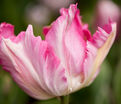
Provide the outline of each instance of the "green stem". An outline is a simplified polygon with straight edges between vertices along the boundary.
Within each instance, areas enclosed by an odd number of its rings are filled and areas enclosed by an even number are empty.
[[[61,98],[61,103],[59,104],[69,104],[69,95],[65,95],[67,96],[63,96],[59,97]]]

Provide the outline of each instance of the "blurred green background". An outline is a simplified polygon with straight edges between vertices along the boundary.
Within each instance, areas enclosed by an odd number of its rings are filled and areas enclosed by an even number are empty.
[[[103,63],[101,67],[101,71],[98,76],[95,80],[89,87],[82,89],[81,90],[70,95],[70,104],[121,104],[121,41],[120,37],[118,37],[111,49],[106,59]],[[28,24],[32,24],[34,28],[34,34],[37,35],[41,35],[42,37],[42,26],[47,25],[49,24],[59,16],[59,8],[55,7],[52,8],[51,6],[44,2],[44,0],[0,0],[0,22],[7,22],[13,24],[15,27],[15,34],[17,34],[21,31],[26,29]],[[1,68],[0,73],[0,104],[59,104],[59,100],[57,99],[53,99],[46,101],[39,101],[34,99],[30,97],[21,90],[11,78],[9,74],[3,70]],[[77,2],[79,7],[81,16],[84,23],[89,23],[89,27],[91,30],[91,32],[94,32],[93,26],[93,20],[95,13],[96,5],[98,1],[96,0],[70,0],[70,3],[75,2]],[[121,7],[121,0],[112,0],[120,7]],[[68,3],[67,5],[63,4],[64,6],[68,7]],[[56,2],[59,0],[55,0]],[[121,33],[118,34],[121,35]]]

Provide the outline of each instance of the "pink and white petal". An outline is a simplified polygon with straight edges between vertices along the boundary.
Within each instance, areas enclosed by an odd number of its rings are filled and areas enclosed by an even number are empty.
[[[68,85],[67,78],[65,74],[65,70],[61,64],[59,59],[57,58],[59,57],[56,57],[51,48],[52,47],[48,47],[47,52],[48,56],[47,54],[46,59],[45,65],[43,70],[44,80],[46,84],[51,91],[55,96],[61,96],[67,94],[68,90]]]
[[[79,14],[79,10],[77,9],[77,5],[71,5],[69,9],[62,8],[60,11],[61,12],[61,16],[54,22],[52,23],[51,27],[48,31],[46,35],[45,39],[48,43],[53,49],[56,55],[57,56],[58,56],[60,60],[62,65],[63,65],[66,70],[66,76],[68,76],[68,80],[70,87],[74,87],[72,83],[76,82],[75,81],[76,80],[77,82],[81,80],[81,75],[80,78],[77,78],[79,74],[80,75],[81,72],[83,60],[85,56],[85,51],[86,43],[85,39],[86,35],[88,40],[90,36],[91,36],[89,32],[88,30],[87,32],[87,26],[83,26],[81,22]],[[74,80],[73,82],[72,79]],[[76,78],[74,79],[72,78]]]
[[[57,56],[58,56],[63,64],[64,67],[65,65],[63,51],[63,47],[62,42],[64,29],[66,28],[66,17],[64,16],[60,16],[62,17],[58,17],[60,18],[58,19],[52,24],[51,28],[46,35],[45,40],[45,41],[49,42],[48,43],[53,49],[56,55]]]
[[[14,68],[11,61],[10,60],[1,50],[1,45],[0,48],[0,65],[2,65],[2,68],[7,71],[9,72],[10,69],[14,69]]]
[[[19,34],[16,38],[14,35],[14,26],[10,24],[6,23],[1,23],[0,28],[0,64],[2,65],[3,69],[5,69],[7,71],[11,70],[9,69],[14,69],[14,68],[11,62],[8,57],[3,53],[5,52],[2,52],[1,47],[1,42],[2,38],[6,38],[7,39],[8,38],[15,42],[17,42],[21,41],[22,37],[24,37],[25,33],[23,32],[19,33]]]
[[[26,31],[26,34],[24,44],[24,48],[26,52],[27,54],[28,52],[27,56],[29,57],[29,61],[30,60],[32,65],[34,66],[35,70],[37,73],[40,79],[40,86],[42,86],[42,88],[50,93],[48,88],[45,83],[43,77],[43,67],[45,60],[44,55],[46,51],[47,47],[47,43],[46,42],[41,40],[41,37],[34,37],[33,32],[32,26],[30,25],[29,25]]]
[[[84,64],[85,81],[83,83],[81,87],[84,87],[88,85],[92,82],[94,78],[97,74],[99,70],[99,68],[102,63],[104,59],[107,55],[115,39],[116,33],[116,23],[109,23],[107,29],[103,28],[105,29],[99,28],[99,31],[96,32],[93,37],[92,40],[88,41],[87,44],[87,54]]]
[[[27,30],[26,33],[24,46],[25,46],[26,53],[28,53],[28,56],[32,63],[32,64],[34,67],[40,79],[40,86],[49,93],[56,96],[63,95],[61,94],[65,93],[65,89],[67,89],[68,88],[67,83],[66,81],[63,81],[63,76],[66,79],[64,71],[65,71],[65,68],[64,70],[59,62],[59,59],[55,56],[52,50],[52,49],[49,48],[49,46],[46,41],[42,41],[40,37],[34,37],[33,32],[32,26],[30,25]],[[55,79],[56,74],[59,74],[58,78]],[[54,80],[58,80],[59,81],[54,83]],[[63,70],[63,74],[61,76],[60,74]],[[63,89],[62,89],[59,87],[63,86]],[[57,90],[57,88],[59,88],[62,90]],[[62,82],[64,83],[59,83],[58,82]],[[57,83],[58,83],[57,85],[56,83]]]
[[[13,42],[9,39],[3,39],[1,45],[1,51],[7,56],[8,60],[10,60],[11,61],[14,68],[10,68],[9,71],[11,74],[13,78],[16,82],[17,83],[22,87],[25,92],[26,92],[31,96],[38,99],[45,99],[52,98],[53,96],[48,94],[47,92],[43,90],[39,84],[39,78],[34,68],[26,54],[24,50],[24,47],[22,41],[18,43],[17,44]]]

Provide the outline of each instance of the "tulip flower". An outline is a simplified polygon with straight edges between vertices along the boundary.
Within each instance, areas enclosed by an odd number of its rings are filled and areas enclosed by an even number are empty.
[[[61,16],[50,25],[43,28],[43,33],[45,36],[45,40],[42,40],[40,36],[36,37],[34,36],[33,31],[32,25],[29,25],[26,31],[20,32],[17,37],[14,34],[14,28],[11,24],[3,23],[0,26],[0,63],[4,69],[8,71],[11,75],[15,82],[28,94],[33,97],[37,99],[47,99],[52,98],[58,96],[62,96],[67,95],[78,90],[87,86],[94,80],[97,75],[99,71],[100,66],[103,61],[108,53],[114,41],[116,32],[116,24],[111,21],[102,28],[98,27],[98,29],[92,37],[87,24],[82,24],[81,18],[79,14],[79,10],[77,8],[77,4],[72,4],[68,9],[62,8],[60,11]]]

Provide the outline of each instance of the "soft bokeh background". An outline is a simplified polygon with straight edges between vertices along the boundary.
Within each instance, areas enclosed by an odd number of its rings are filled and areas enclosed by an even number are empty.
[[[82,19],[85,23],[89,23],[89,29],[90,27],[92,33],[94,33],[95,21],[99,18],[95,18],[96,14],[97,7],[96,6],[98,1],[96,0],[45,0],[0,0],[0,22],[7,22],[13,24],[15,27],[15,34],[17,34],[22,30],[26,30],[28,24],[32,24],[34,28],[34,34],[37,35],[41,35],[42,37],[42,26],[47,25],[48,25],[59,16],[59,8],[64,7],[68,7],[70,2],[71,3],[77,2],[80,10],[80,14],[82,15]],[[108,55],[106,59],[103,63],[101,67],[101,71],[96,79],[90,86],[70,95],[70,104],[121,104],[121,35],[120,37],[121,33],[120,31],[117,38]],[[59,104],[59,100],[57,99],[53,99],[46,101],[39,101],[34,99],[30,97],[21,90],[11,78],[9,74],[10,73],[5,72],[4,70],[0,69],[0,104]],[[113,0],[114,3],[119,6],[119,9],[121,6],[121,0]],[[121,26],[118,26],[119,30],[121,29]]]

